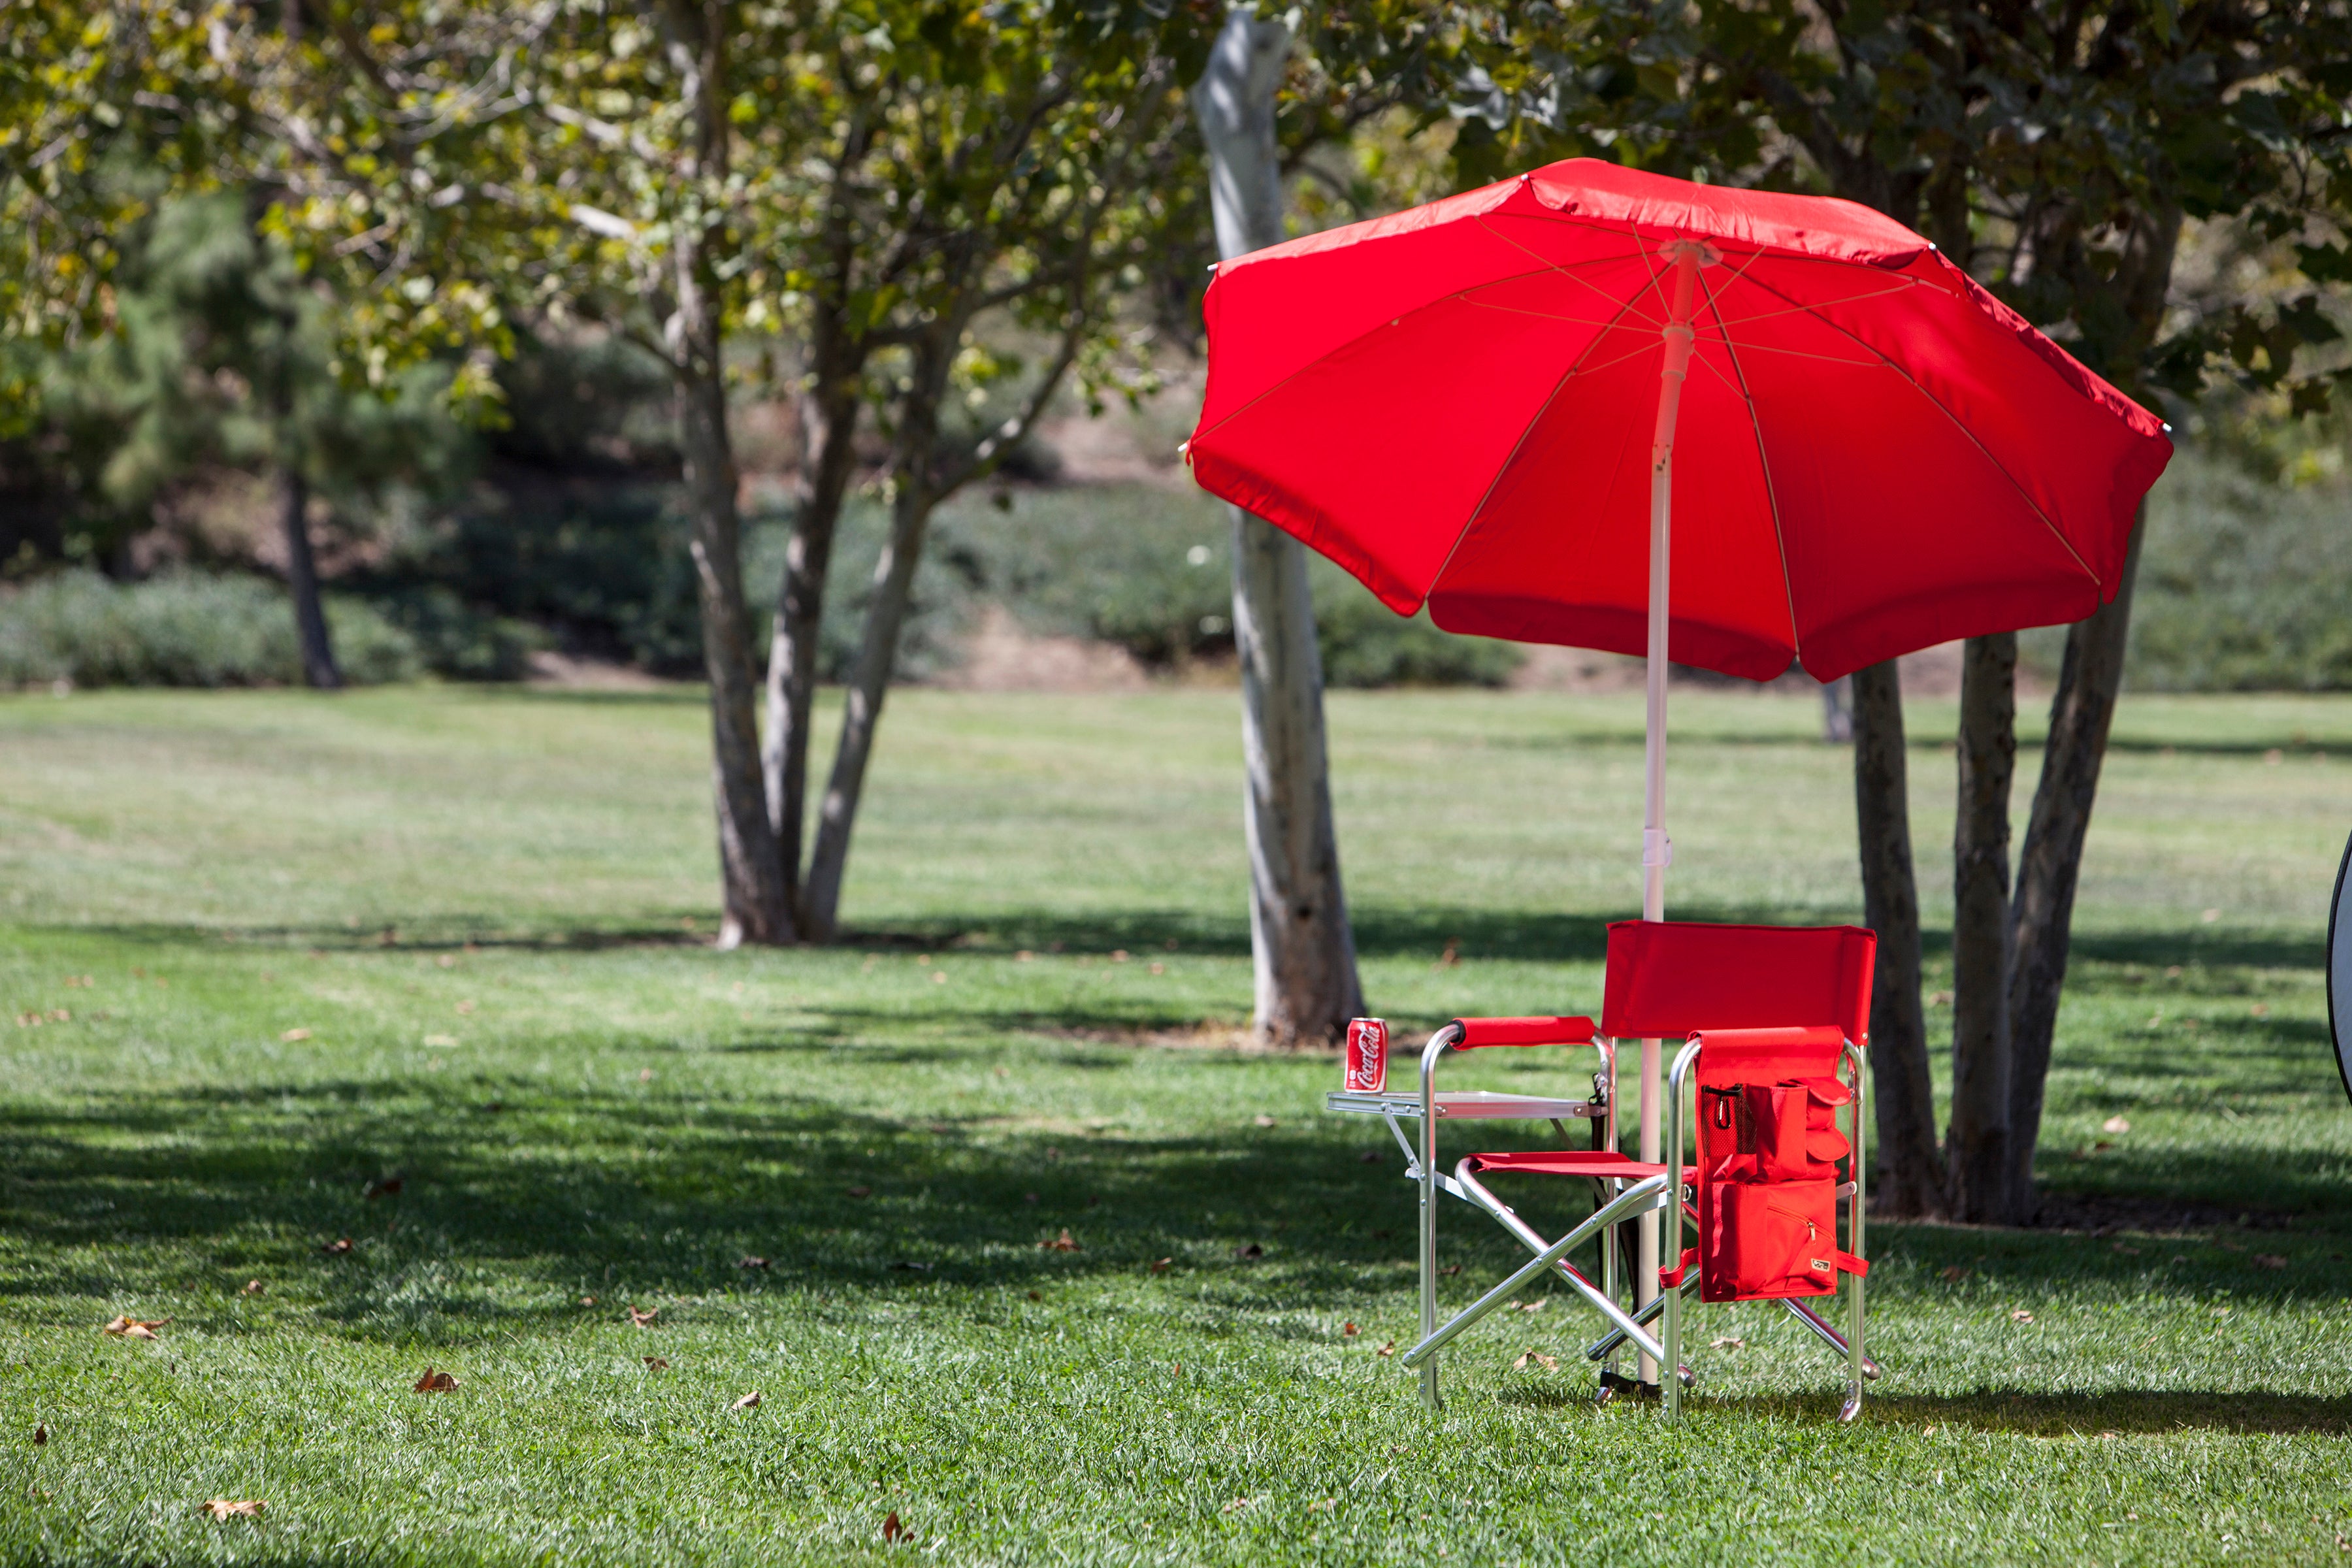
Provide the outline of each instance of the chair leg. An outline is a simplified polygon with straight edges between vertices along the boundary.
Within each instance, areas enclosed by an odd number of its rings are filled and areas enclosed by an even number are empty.
[[[1659,1299],[1664,1301],[1661,1340],[1664,1352],[1663,1365],[1680,1368],[1682,1290],[1670,1287],[1663,1290]],[[1664,1417],[1670,1422],[1679,1420],[1682,1413],[1683,1381],[1678,1377],[1664,1377],[1661,1379]]]
[[[1853,1352],[1852,1341],[1804,1301],[1791,1298],[1781,1300],[1780,1304],[1835,1353],[1842,1358],[1851,1358]],[[1865,1355],[1861,1358],[1861,1376],[1866,1381],[1876,1381],[1882,1370],[1874,1361]]]
[[[1859,1274],[1850,1277],[1849,1285],[1852,1293],[1849,1342],[1849,1394],[1838,1417],[1843,1424],[1857,1419],[1862,1408],[1865,1375],[1875,1375],[1875,1366],[1865,1354],[1864,1346],[1864,1280]]]

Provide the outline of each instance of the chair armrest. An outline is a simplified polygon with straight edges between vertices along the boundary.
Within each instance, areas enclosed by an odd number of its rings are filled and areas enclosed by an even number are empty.
[[[1554,1044],[1582,1046],[1592,1044],[1600,1030],[1590,1017],[1568,1017],[1454,1018],[1450,1026],[1461,1033],[1453,1048],[1466,1049],[1492,1047],[1529,1047]]]

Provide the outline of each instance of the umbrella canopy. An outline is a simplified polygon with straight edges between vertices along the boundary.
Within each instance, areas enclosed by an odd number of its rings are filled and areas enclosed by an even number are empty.
[[[2000,304],[1921,237],[1866,207],[1825,198],[1702,186],[1592,160],[1570,160],[1418,209],[1305,237],[1223,263],[1205,297],[1211,352],[1204,410],[1187,450],[1197,483],[1283,528],[1348,569],[1400,615],[1422,606],[1446,630],[1640,654],[1651,586],[1648,540],[1660,380],[1675,350],[1677,277],[1693,275],[1679,416],[1662,431],[1682,452],[1671,551],[1670,658],[1738,677],[1769,679],[1797,661],[1820,679],[1956,637],[2080,619],[2115,594],[2136,506],[2171,454],[2164,426]]]

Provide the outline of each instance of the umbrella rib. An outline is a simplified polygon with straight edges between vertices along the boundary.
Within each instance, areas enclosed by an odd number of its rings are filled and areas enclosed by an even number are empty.
[[[1744,326],[1796,313],[1811,312],[1820,308],[1864,301],[1917,289],[1923,286],[1917,279],[1904,279],[1898,280],[1898,286],[1801,305],[1792,304],[1789,310],[1767,311],[1738,318],[1724,318],[1718,311],[1717,320],[1726,331],[1734,326]],[[1769,287],[1759,283],[1759,288]]]
[[[2029,509],[2095,585],[2104,590],[2105,583],[2030,493],[1971,429],[1904,367],[1844,326],[1759,280],[1755,286],[1780,298],[1849,340],[1910,384],[1918,395],[1948,421],[2011,485]]]
[[[1496,467],[1494,474],[1463,524],[1436,571],[1429,578],[1430,588],[1423,591],[1423,601],[1443,579],[1460,548],[1475,527],[1492,496],[1522,452],[1534,431],[1569,381],[1585,368],[1583,362],[1596,345],[1615,325],[1614,321],[1596,336],[1570,365],[1565,369],[1517,437],[1508,455]],[[1620,305],[1619,321],[1633,310],[1630,299]],[[1614,364],[1637,356],[1641,351],[1607,363]]]
[[[1542,270],[1556,273],[1585,288],[1616,307],[1620,318],[1633,306],[1631,299],[1618,300],[1571,271],[1571,266],[1592,265],[1633,259],[1651,263],[1646,252],[1638,243],[1639,230],[1632,230],[1637,237],[1636,248],[1628,255],[1614,255],[1591,258],[1591,262],[1570,264],[1553,261],[1538,251],[1492,226],[1483,213],[1470,218],[1496,238],[1544,264]],[[1528,273],[1472,286],[1475,288],[1487,288],[1539,274]],[[1656,284],[1655,267],[1650,266],[1652,286]],[[1654,323],[1643,316],[1646,324],[1664,325],[1663,317]]]
[[[1559,268],[1548,267],[1457,289],[1407,308],[1323,352],[1275,382],[1210,426],[1197,432],[1194,440],[1216,432],[1294,381],[1335,356],[1360,343],[1378,331],[1397,326],[1408,316],[1415,316],[1452,300],[1475,304],[1465,298],[1469,289],[1498,286]]]
[[[1756,411],[1755,401],[1738,358],[1738,348],[1721,314],[1718,291],[1707,288],[1708,305],[1723,332],[1722,345],[1738,380],[1733,381],[1709,360],[1702,358],[1711,374],[1727,382],[1746,407],[1762,476],[1782,579],[1792,652],[1801,664],[1802,645],[1794,602],[1793,574],[1789,564],[1786,540],[1769,457]]]
[[[1883,356],[1867,359],[1852,359],[1774,345],[1749,342],[1743,345],[1748,352],[1802,358],[1826,363],[1858,368],[1881,368],[1886,363]],[[1727,334],[1720,338],[1699,338],[1699,342],[1728,345],[1734,341]]]
[[[1539,320],[1600,328],[1605,331],[1617,325],[1616,320],[1600,321],[1558,314],[1528,307],[1493,303],[1470,298],[1466,289],[1461,295],[1464,303],[1474,308],[1503,313],[1517,314]]]

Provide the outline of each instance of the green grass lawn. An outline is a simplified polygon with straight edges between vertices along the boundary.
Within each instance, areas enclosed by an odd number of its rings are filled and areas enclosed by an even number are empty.
[[[1762,1307],[1696,1311],[1704,1395],[1683,1427],[1587,1402],[1590,1321],[1568,1299],[1475,1329],[1447,1359],[1448,1412],[1430,1418],[1384,1343],[1412,1338],[1411,1193],[1381,1128],[1320,1113],[1336,1060],[1232,1049],[1249,994],[1234,698],[1205,690],[1089,698],[900,693],[886,724],[846,900],[857,942],[835,951],[715,953],[706,719],[695,697],[436,690],[0,698],[0,1562],[976,1561],[981,1562],[2341,1562],[2352,1532],[2351,1125],[2326,1044],[2319,936],[2352,797],[2352,700],[2127,700],[2087,862],[2041,1174],[2099,1234],[1874,1226],[1873,1348],[1888,1370],[1860,1425],[1833,1425],[1840,1370]],[[1370,999],[1408,1033],[1454,1013],[1583,1009],[1597,1003],[1601,923],[1638,903],[1640,700],[1432,692],[1337,696],[1330,708],[1342,849]],[[1798,921],[1856,916],[1849,773],[1804,700],[1678,695],[1672,760],[1676,914]],[[1950,708],[1915,704],[1914,822],[1931,924],[1948,881]],[[1514,1262],[1499,1231],[1453,1207],[1450,1298],[1465,1301]],[[1522,1088],[1590,1070],[1547,1053],[1481,1068]],[[115,1315],[170,1320],[151,1342],[101,1334]],[[1529,1184],[1529,1216],[1560,1226],[1577,1205]],[[260,1520],[204,1518],[213,1497],[266,1500]],[[458,1386],[413,1393],[428,1363]],[[1949,984],[1931,931],[1928,987]]]

